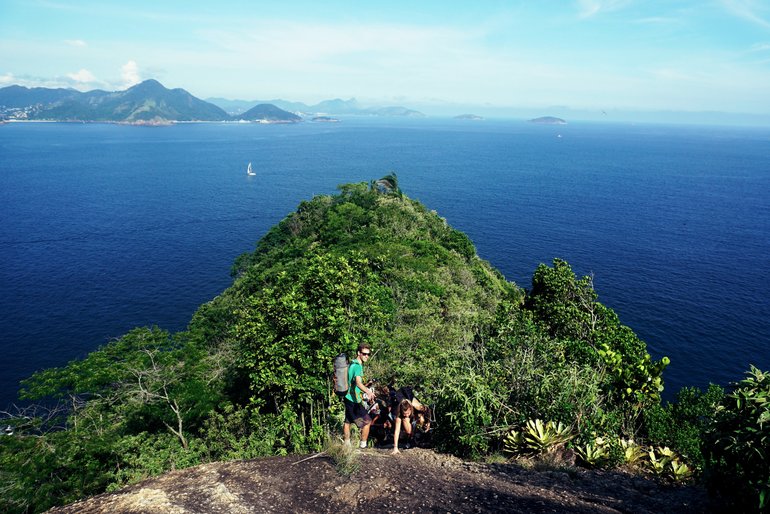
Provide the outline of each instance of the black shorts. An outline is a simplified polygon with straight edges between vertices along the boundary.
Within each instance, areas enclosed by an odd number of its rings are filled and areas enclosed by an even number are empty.
[[[363,404],[359,403],[355,403],[344,397],[345,413],[345,423],[355,423],[360,430],[364,426],[371,423],[372,420]]]

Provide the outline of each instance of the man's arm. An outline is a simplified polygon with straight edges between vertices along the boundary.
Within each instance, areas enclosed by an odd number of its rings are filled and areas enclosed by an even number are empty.
[[[361,390],[363,391],[372,399],[375,397],[374,390],[369,388],[364,385],[361,375],[357,375],[355,378],[355,382],[357,387]]]

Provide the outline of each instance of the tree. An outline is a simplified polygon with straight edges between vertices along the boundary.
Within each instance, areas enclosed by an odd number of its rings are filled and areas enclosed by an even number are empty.
[[[261,410],[279,415],[289,406],[295,420],[302,418],[303,433],[311,429],[319,411],[314,405],[325,405],[328,394],[328,383],[333,357],[342,351],[350,352],[359,342],[379,343],[384,323],[388,292],[380,285],[373,263],[359,255],[337,256],[326,253],[315,253],[285,269],[261,277],[262,286],[244,300],[232,329],[232,337],[240,344],[239,363],[248,375],[253,405]]]
[[[553,267],[540,264],[533,275],[532,288],[524,304],[533,314],[537,322],[552,336],[563,342],[570,357],[578,362],[600,364],[606,368],[608,375],[607,391],[618,405],[629,403],[632,411],[638,414],[643,407],[660,403],[660,393],[663,389],[662,372],[669,362],[666,356],[659,361],[653,361],[646,349],[646,344],[637,337],[631,329],[621,324],[615,312],[597,301],[598,296],[593,287],[592,278],[587,276],[577,279],[567,262],[554,258]]]

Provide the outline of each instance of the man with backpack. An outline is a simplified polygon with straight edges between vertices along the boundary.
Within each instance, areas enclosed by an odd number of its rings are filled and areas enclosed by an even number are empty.
[[[348,382],[350,386],[347,393],[343,398],[345,406],[345,418],[343,428],[345,445],[350,445],[350,424],[355,423],[360,431],[360,448],[366,448],[370,428],[372,420],[364,404],[364,394],[369,401],[374,401],[375,393],[373,389],[366,386],[363,380],[364,364],[371,356],[371,347],[366,343],[361,343],[357,349],[357,357],[350,362],[348,369]]]

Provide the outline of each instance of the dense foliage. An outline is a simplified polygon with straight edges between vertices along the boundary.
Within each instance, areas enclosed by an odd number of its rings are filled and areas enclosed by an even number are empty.
[[[541,451],[553,444],[572,444],[587,464],[608,465],[622,460],[621,442],[642,435],[652,444],[669,445],[700,468],[707,466],[699,438],[722,396],[716,392],[682,391],[678,407],[661,407],[662,373],[668,359],[653,361],[642,341],[597,299],[590,277],[577,278],[567,263],[559,259],[535,269],[530,292],[518,287],[477,256],[472,242],[438,215],[402,194],[394,174],[377,181],[340,186],[338,195],[321,195],[303,203],[259,240],[255,251],[238,257],[233,267],[234,285],[196,311],[186,331],[172,335],[157,328],[139,328],[65,367],[39,372],[24,382],[22,396],[52,409],[20,412],[5,420],[15,428],[13,437],[0,437],[0,510],[14,512],[38,511],[173,469],[202,462],[319,450],[330,432],[340,431],[341,405],[331,390],[332,356],[368,341],[375,353],[366,374],[385,383],[414,386],[422,400],[436,407],[434,441],[439,449],[474,458],[498,450],[516,448],[518,438]],[[725,426],[744,426],[724,413],[738,411],[726,404],[713,434],[727,434]],[[734,443],[724,444],[718,458],[728,470]],[[678,460],[667,453],[675,474],[685,475]],[[746,470],[746,480],[755,480],[754,470]],[[741,444],[750,444],[748,426]]]
[[[752,366],[745,379],[736,384],[734,389],[717,408],[706,441],[711,464],[709,482],[712,488],[731,497],[737,507],[748,511],[757,507],[766,512],[770,503],[770,373],[764,372]]]

